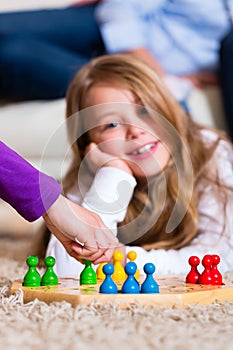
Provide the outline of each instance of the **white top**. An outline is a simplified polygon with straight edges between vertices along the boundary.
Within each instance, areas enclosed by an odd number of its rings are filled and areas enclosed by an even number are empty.
[[[214,192],[219,190],[215,184],[205,185],[203,178],[198,185],[204,188],[204,192],[198,206],[199,216],[199,235],[186,247],[175,250],[154,249],[147,251],[140,247],[126,247],[126,252],[133,250],[137,252],[137,258],[136,263],[141,273],[143,273],[143,265],[148,262],[153,262],[156,267],[156,275],[187,274],[190,268],[188,260],[191,255],[197,255],[201,261],[205,254],[218,254],[221,259],[219,269],[222,273],[233,269],[233,169],[233,150],[231,145],[223,140],[220,142],[207,166],[211,168],[214,173],[218,173],[221,184],[230,187],[226,192],[227,197],[226,214],[226,223],[224,220],[221,202],[215,200]],[[96,175],[90,189],[85,195],[83,202],[80,201],[80,194],[70,193],[70,199],[74,200],[83,206],[99,214],[106,225],[116,233],[118,222],[122,221],[126,213],[127,206],[131,199],[136,183],[135,178],[119,169],[108,167],[103,167]],[[56,271],[60,277],[78,277],[83,268],[81,264],[67,254],[60,242],[52,235],[47,251],[47,255],[53,255],[56,259]],[[202,132],[207,142],[216,139],[216,133],[206,130]],[[106,208],[110,208],[110,212],[106,213]],[[199,271],[201,272],[203,268],[199,265]]]

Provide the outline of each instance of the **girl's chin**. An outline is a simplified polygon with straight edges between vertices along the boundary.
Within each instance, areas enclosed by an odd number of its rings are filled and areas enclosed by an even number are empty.
[[[144,163],[143,167],[139,165],[134,164],[133,166],[129,164],[130,169],[132,170],[133,176],[135,176],[135,178],[150,177],[156,176],[160,173],[163,172],[166,167],[166,165],[164,165],[164,167],[159,166],[155,167],[150,166],[154,163],[151,162],[151,160],[147,166]]]

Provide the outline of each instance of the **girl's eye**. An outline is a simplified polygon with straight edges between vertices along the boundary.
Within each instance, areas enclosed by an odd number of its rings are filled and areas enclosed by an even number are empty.
[[[110,128],[115,128],[121,124],[118,122],[113,122],[107,125],[108,130]]]
[[[143,106],[144,107],[140,107],[138,112],[140,116],[141,115],[145,115],[149,113],[148,112],[147,109]]]

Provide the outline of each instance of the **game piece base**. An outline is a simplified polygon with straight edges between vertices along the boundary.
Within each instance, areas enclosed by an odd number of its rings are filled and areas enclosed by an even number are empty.
[[[209,304],[217,300],[220,301],[233,301],[233,284],[227,284],[219,286],[192,284],[186,284],[184,278],[174,276],[172,277],[157,278],[156,280],[159,286],[159,293],[155,294],[123,294],[119,292],[118,294],[103,294],[99,293],[99,287],[102,281],[94,285],[79,285],[79,280],[73,279],[59,279],[59,283],[57,286],[29,287],[22,286],[22,281],[15,281],[12,285],[10,292],[12,294],[16,292],[19,288],[22,289],[25,303],[29,302],[37,298],[38,299],[47,303],[65,301],[69,302],[74,306],[81,304],[89,305],[94,301],[104,304],[109,302],[113,302],[117,303],[119,307],[124,308],[128,306],[126,305],[137,303],[137,304],[150,307],[155,306],[178,307],[183,308],[187,305],[199,303],[202,304]],[[121,285],[118,285],[118,289],[121,290]]]

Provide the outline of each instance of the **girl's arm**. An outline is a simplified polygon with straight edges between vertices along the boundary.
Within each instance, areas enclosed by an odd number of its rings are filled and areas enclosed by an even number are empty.
[[[93,141],[87,148],[85,161],[90,171],[95,176],[92,184],[85,196],[82,202],[82,206],[98,214],[102,219],[106,226],[112,230],[117,235],[117,224],[123,220],[126,214],[127,208],[132,197],[136,182],[129,167],[126,162],[122,159],[102,151]]]
[[[117,233],[117,224],[123,220],[125,216],[127,209],[129,203],[132,197],[134,189],[136,185],[136,181],[134,177],[130,174],[122,170],[115,167],[108,166],[104,166],[95,174],[94,180],[91,187],[83,199],[82,206],[98,214],[101,218],[107,227],[116,235]]]

